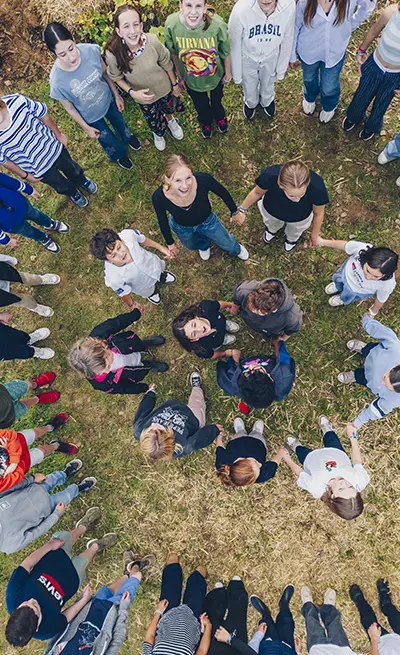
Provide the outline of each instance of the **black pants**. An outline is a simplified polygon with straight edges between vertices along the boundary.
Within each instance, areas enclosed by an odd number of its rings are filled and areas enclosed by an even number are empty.
[[[67,149],[63,146],[61,153],[49,170],[42,176],[42,181],[52,187],[57,193],[69,196],[73,195],[78,191],[77,187],[83,184],[86,178],[83,170],[71,157]]]
[[[363,365],[354,371],[355,378],[357,383],[363,386],[367,387],[367,381],[365,375],[365,370]],[[367,356],[372,349],[379,345],[379,343],[373,342],[368,344],[362,349],[361,353],[364,358]]]
[[[11,265],[6,262],[0,262],[0,280],[12,282],[22,283],[22,280],[18,270]],[[0,307],[2,307],[19,302],[20,302],[21,298],[17,295],[10,292],[4,290],[0,290]]]
[[[28,359],[33,357],[34,353],[34,347],[27,345],[30,340],[30,335],[23,331],[4,324],[0,323],[0,361],[20,359]]]
[[[357,603],[357,608],[359,612],[361,623],[367,633],[370,626],[374,623],[380,625],[372,607],[364,597]],[[388,601],[384,606],[381,606],[381,611],[388,619],[390,626],[395,633],[400,634],[400,612],[393,603]],[[389,633],[381,625],[382,635]]]
[[[224,119],[226,116],[225,110],[222,104],[223,92],[223,85],[221,80],[216,88],[209,92],[203,92],[195,91],[187,87],[187,90],[192,100],[196,110],[200,124],[205,125],[212,125],[214,119],[217,122]]]
[[[212,637],[214,637],[215,631],[221,626],[225,627],[227,631],[231,633],[236,629],[236,637],[247,644],[247,618],[248,596],[242,580],[231,580],[226,588],[220,588],[214,589],[207,594],[204,605],[204,612],[206,612],[212,624]],[[207,655],[221,655],[231,653],[232,649],[228,644],[219,642],[214,638],[212,638],[211,645]]]
[[[265,635],[265,639],[270,639],[273,641],[284,642],[288,645],[295,651],[294,635],[295,625],[290,609],[282,610],[278,613],[275,622],[271,615],[263,617],[261,621],[267,623],[267,631]],[[262,649],[260,645],[260,650],[262,653]]]
[[[331,431],[326,432],[323,438],[324,448],[336,448],[344,452],[345,451],[342,445],[338,436],[335,432],[330,430]],[[307,455],[311,453],[313,449],[303,446],[298,446],[296,449],[296,454],[301,464],[303,465]]]

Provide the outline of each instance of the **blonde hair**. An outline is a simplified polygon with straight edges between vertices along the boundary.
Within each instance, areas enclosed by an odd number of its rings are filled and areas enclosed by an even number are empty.
[[[281,167],[278,178],[278,184],[281,189],[286,188],[299,189],[305,186],[307,187],[310,182],[310,169],[306,164],[300,161],[288,161]]]
[[[258,477],[254,471],[250,461],[245,458],[235,462],[231,465],[224,465],[217,470],[217,476],[226,487],[234,486],[247,486],[253,484]]]
[[[360,516],[363,511],[364,505],[363,499],[360,492],[357,492],[353,498],[334,497],[331,490],[327,489],[325,493],[321,496],[321,500],[329,507],[329,509],[340,517],[346,520],[351,520]]]
[[[193,168],[191,164],[184,154],[174,154],[167,157],[164,164],[164,174],[162,178],[162,184],[167,192],[170,186],[167,179],[171,179],[179,168],[184,166],[190,169],[193,174]]]
[[[165,428],[161,426],[157,427],[151,425],[140,434],[140,446],[146,455],[151,461],[162,460],[160,459],[168,460],[172,459],[175,449],[175,443],[174,434],[172,428]]]
[[[109,351],[108,343],[101,339],[90,337],[86,337],[77,341],[72,347],[68,355],[68,361],[70,366],[76,371],[88,379],[93,379],[107,368],[107,355]]]

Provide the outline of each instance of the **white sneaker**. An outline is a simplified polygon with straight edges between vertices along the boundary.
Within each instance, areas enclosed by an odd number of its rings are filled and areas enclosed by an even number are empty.
[[[50,335],[50,330],[47,328],[40,328],[29,334],[30,339],[28,343],[28,345],[32,345],[37,342],[44,340]]]
[[[304,99],[306,98],[303,98],[303,102],[302,104],[303,108],[303,112],[307,115],[311,115],[313,114],[315,110],[316,104],[315,102],[309,102]]]
[[[36,313],[41,316],[45,317],[49,317],[54,315],[54,310],[49,307],[44,305],[39,304],[33,309],[29,309],[29,311]]]
[[[168,128],[170,131],[173,137],[178,140],[182,140],[184,136],[184,134],[182,128],[179,124],[176,118],[174,118],[167,122]]]
[[[215,589],[222,588],[224,588],[224,586],[222,582],[216,582],[214,586]]]
[[[388,157],[386,156],[385,151],[384,149],[379,155],[378,158],[378,163],[382,165],[384,165],[388,163],[390,161]]]
[[[161,300],[160,294],[157,291],[147,298],[151,303],[156,305],[160,304]]]
[[[244,422],[242,418],[240,417],[236,417],[234,420],[233,427],[234,425],[234,430],[235,434],[237,434],[241,432],[246,432],[246,430]]]
[[[172,284],[176,282],[176,276],[168,271],[166,271],[165,279],[163,281],[164,284]]]
[[[284,244],[284,248],[285,252],[289,253],[290,252],[297,246],[298,242],[299,241],[294,242],[290,242],[286,240],[285,240]]]
[[[343,300],[341,299],[339,294],[335,295],[333,295],[329,298],[328,302],[330,306],[335,307],[343,306],[345,304]]]
[[[396,184],[399,188],[400,186],[400,175],[396,180]]]
[[[325,591],[324,598],[324,604],[326,605],[330,605],[335,606],[336,604],[336,592],[334,589],[330,588]]]
[[[329,431],[333,431],[333,426],[332,424],[326,416],[322,415],[318,418],[318,424],[320,428],[323,435],[325,435],[325,433]]]
[[[329,295],[336,294],[340,293],[334,282],[330,282],[325,288],[325,293]]]
[[[209,260],[210,256],[210,248],[209,248],[205,250],[200,250],[198,251],[200,256],[203,261],[205,261]]]
[[[257,419],[254,423],[252,427],[252,432],[256,432],[262,435],[264,431],[264,423],[261,419]]]
[[[302,604],[303,605],[308,602],[313,602],[313,600],[312,593],[310,588],[306,586],[303,586],[300,591]]]
[[[342,372],[338,374],[337,378],[341,383],[346,384],[350,384],[354,382],[355,382],[355,376],[354,371],[349,371],[351,372]]]
[[[362,350],[366,345],[366,343],[360,340],[352,339],[354,340],[349,340],[346,345],[349,350],[349,351],[354,352],[361,354]]]
[[[50,348],[34,348],[34,353],[33,357],[45,360],[53,358],[55,354],[54,350]]]
[[[336,110],[336,108],[330,111],[321,110],[320,114],[319,115],[319,119],[321,123],[326,123],[330,122],[334,115]]]
[[[47,273],[49,274],[40,275],[42,282],[43,285],[55,285],[60,283],[60,277],[55,274],[51,274]]]
[[[277,233],[272,233],[267,229],[265,229],[263,237],[263,240],[267,243],[271,242],[276,236]]]
[[[165,138],[161,136],[161,137],[153,133],[155,147],[160,151],[161,151],[165,150],[166,144]]]
[[[235,333],[239,331],[241,329],[240,328],[239,324],[234,321],[227,319],[226,322],[226,330],[230,333]]]
[[[237,255],[240,259],[245,261],[245,260],[249,259],[249,254],[246,248],[241,244],[239,244],[240,246],[240,251],[238,255]]]
[[[286,438],[285,443],[285,444],[291,451],[295,453],[298,446],[301,446],[301,444],[297,437],[293,436],[295,435],[291,435]]]
[[[222,345],[227,346],[227,345],[231,345],[236,342],[236,338],[234,335],[226,334],[223,341]]]

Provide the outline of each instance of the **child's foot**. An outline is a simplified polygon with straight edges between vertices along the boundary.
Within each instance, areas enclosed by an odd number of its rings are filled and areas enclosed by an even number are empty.
[[[313,603],[313,599],[311,590],[308,586],[303,586],[300,591],[302,604],[303,605],[309,602]]]
[[[123,556],[123,575],[128,575],[129,573],[128,569],[128,565],[140,559],[140,555],[132,550],[128,549],[124,551]]]
[[[266,107],[263,107],[264,112],[268,118],[272,118],[275,116],[276,112],[276,106],[274,100]]]
[[[131,134],[129,145],[134,151],[139,151],[141,148],[141,143],[137,136],[133,134]]]
[[[165,337],[161,335],[154,335],[154,336],[143,339],[142,340],[142,344],[146,351],[149,348],[163,345],[166,341]]]
[[[36,394],[39,399],[39,404],[47,404],[54,403],[59,400],[60,394],[60,393],[56,391],[48,391],[50,392],[45,392],[38,394]]]
[[[280,611],[289,609],[289,606],[290,602],[295,590],[295,588],[293,584],[288,584],[284,589],[280,599],[279,601],[279,605]]]
[[[359,136],[359,138],[364,141],[368,141],[374,138],[376,133],[373,133],[369,132],[364,128],[360,131]]]
[[[156,305],[160,304],[161,300],[160,294],[157,292],[155,292],[147,298],[151,303]]]
[[[118,537],[116,533],[107,533],[100,539],[94,539],[90,540],[87,544],[87,549],[88,549],[95,544],[98,546],[98,553],[103,551],[108,548],[113,547],[118,541]]]
[[[227,321],[226,319],[226,328],[227,332],[231,333],[235,333],[239,331],[241,329],[240,328],[239,324],[234,321],[228,319]]]
[[[241,432],[246,432],[246,430],[244,422],[241,417],[236,417],[234,420],[233,427],[234,425],[234,430],[235,434],[237,434]]]
[[[168,271],[164,271],[161,276],[160,281],[161,283],[169,285],[170,284],[174,284],[176,281],[176,276],[170,272]]]
[[[200,373],[196,372],[192,372],[190,376],[190,383],[192,388],[201,388],[202,386],[202,379]]]
[[[49,385],[54,381],[56,377],[56,373],[49,371],[47,371],[43,373],[34,378],[33,379],[32,381],[34,384],[33,388],[40,388],[44,386]]]
[[[352,123],[347,117],[345,117],[342,122],[342,127],[345,132],[348,132],[354,129],[356,123]]]
[[[246,119],[250,121],[254,118],[256,112],[256,108],[251,108],[246,105],[246,103],[244,103],[243,106],[243,114]]]
[[[74,204],[81,208],[85,208],[88,204],[88,200],[85,195],[80,192],[82,191],[76,190],[74,194],[70,196],[70,198]]]
[[[329,305],[333,307],[339,307],[344,305],[345,304],[344,302],[341,298],[339,294],[337,294],[331,296],[328,301]]]
[[[263,239],[265,243],[269,243],[275,238],[277,233],[273,233],[271,232],[266,228],[263,235]]]
[[[333,588],[329,588],[325,591],[324,598],[324,604],[326,605],[330,605],[335,606],[336,604],[336,592]]]
[[[64,470],[67,479],[71,478],[73,476],[82,468],[83,464],[81,460],[79,459],[74,459],[68,463]]]
[[[48,421],[47,425],[52,427],[54,429],[50,430],[53,431],[57,429],[63,425],[68,421],[69,417],[70,416],[66,413],[59,413],[53,417],[50,421]]]
[[[318,418],[318,424],[321,430],[323,435],[324,435],[329,431],[333,431],[334,429],[332,424],[328,419],[326,416],[322,415]]]
[[[314,102],[310,102],[303,98],[302,106],[303,108],[303,112],[307,115],[311,115],[314,113],[316,105],[315,100]]]
[[[50,330],[47,328],[40,328],[29,334],[30,339],[29,340],[28,345],[32,345],[38,342],[47,339],[50,334]]]
[[[254,594],[253,593],[250,597],[250,602],[254,609],[261,614],[262,617],[266,617],[271,615],[270,611],[268,607],[261,598]]]
[[[182,128],[179,124],[176,118],[172,118],[171,120],[167,121],[167,125],[173,137],[178,140],[182,140],[184,138],[184,134]]]
[[[212,129],[211,125],[201,125],[201,136],[202,134],[203,138],[208,139],[212,137]]]
[[[238,255],[236,256],[240,259],[244,261],[248,260],[249,258],[249,253],[245,247],[241,244],[239,244],[240,246],[240,250]]]
[[[209,260],[210,256],[210,248],[207,249],[198,251],[201,259],[204,261],[205,261]]]
[[[349,594],[351,599],[357,607],[364,598],[363,592],[362,592],[358,584],[354,584],[350,586],[349,590]]]
[[[354,371],[349,371],[351,372],[342,372],[338,374],[337,378],[341,383],[346,384],[350,384],[354,382],[355,382],[355,376]]]
[[[58,275],[47,273],[49,274],[40,275],[40,277],[42,281],[42,285],[55,285],[60,283],[61,279]]]
[[[90,507],[86,512],[84,516],[76,523],[75,528],[77,528],[84,525],[87,529],[91,526],[99,521],[101,517],[101,509],[98,507]]]
[[[216,589],[220,588],[224,588],[224,586],[222,582],[219,581],[215,583],[214,588]]]
[[[360,354],[362,353],[362,349],[366,346],[366,343],[359,340],[353,339],[355,340],[349,340],[346,345],[350,352],[356,352]]]
[[[229,128],[228,127],[228,121],[226,117],[217,122],[217,128],[220,133],[223,134],[227,133]]]
[[[49,317],[54,315],[54,310],[48,306],[37,304],[35,308],[28,308],[29,311],[36,313],[41,316],[45,317]]]
[[[69,455],[74,455],[78,452],[79,448],[79,447],[75,445],[68,442],[58,441],[59,440],[54,440],[50,442],[50,445],[57,445],[56,449],[56,453],[57,452]]]
[[[126,170],[129,170],[133,168],[133,163],[131,159],[127,156],[125,154],[125,156],[117,160],[118,165],[122,168]]]
[[[291,252],[294,248],[298,245],[299,241],[292,242],[287,240],[285,240],[284,245],[284,251],[287,253]]]
[[[376,584],[379,596],[380,604],[381,609],[384,614],[385,612],[385,606],[392,604],[391,595],[390,589],[388,581],[386,581],[381,578],[377,580]]]
[[[334,109],[329,111],[321,110],[320,114],[319,115],[319,119],[321,123],[327,123],[331,121],[336,111],[336,107]]]
[[[97,192],[98,188],[97,184],[91,179],[87,177],[86,176],[84,182],[79,186],[82,186],[87,192],[91,194],[95,194]]]
[[[339,290],[334,282],[330,282],[325,288],[325,293],[328,295],[336,294],[339,293]]]
[[[33,357],[36,358],[44,360],[48,360],[54,357],[55,353],[54,349],[48,348],[40,348],[36,347],[35,349],[34,347],[34,352]]]
[[[291,435],[286,438],[285,443],[288,448],[293,452],[295,453],[296,452],[296,448],[302,445],[299,440],[295,436]]]
[[[153,554],[148,554],[141,558],[139,556],[132,561],[128,563],[126,567],[128,574],[129,574],[133,566],[138,566],[139,570],[142,571],[148,568],[153,567],[156,563],[156,556]]]
[[[162,151],[164,151],[166,146],[166,142],[164,137],[158,135],[154,133],[153,132],[154,144],[157,150]]]
[[[66,233],[70,231],[70,226],[66,223],[65,222],[60,220],[52,219],[52,223],[50,227],[46,227],[46,230],[55,231],[59,233]]]
[[[77,484],[80,493],[89,491],[95,487],[97,483],[97,479],[92,476],[84,478],[78,485]]]
[[[259,419],[254,422],[251,432],[256,432],[262,435],[264,431],[264,422],[261,420]]]
[[[46,240],[41,242],[41,243],[45,249],[54,254],[58,254],[61,250],[60,246],[50,237],[49,236]]]
[[[226,334],[223,341],[222,345],[226,346],[230,345],[229,346],[236,342],[236,338],[235,336],[230,334]]]

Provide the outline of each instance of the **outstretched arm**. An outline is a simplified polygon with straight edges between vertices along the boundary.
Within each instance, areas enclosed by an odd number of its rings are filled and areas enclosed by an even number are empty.
[[[106,339],[111,336],[120,332],[128,327],[133,323],[137,321],[141,318],[141,312],[136,308],[131,312],[120,314],[114,318],[108,319],[94,328],[90,334],[90,336],[102,339]]]
[[[286,450],[286,454],[283,455],[282,459],[294,474],[298,478],[303,471],[302,467],[295,463],[292,458],[290,454]]]

